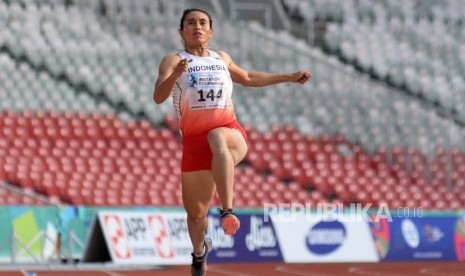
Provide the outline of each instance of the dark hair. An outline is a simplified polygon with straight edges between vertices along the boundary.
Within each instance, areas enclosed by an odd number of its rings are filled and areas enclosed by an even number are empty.
[[[187,9],[183,11],[183,14],[180,23],[180,30],[183,30],[183,25],[185,18],[189,13],[194,12],[201,12],[207,15],[209,19],[210,23],[210,28],[212,28],[212,19],[210,15],[207,11],[201,9],[195,8],[190,8],[192,9]]]

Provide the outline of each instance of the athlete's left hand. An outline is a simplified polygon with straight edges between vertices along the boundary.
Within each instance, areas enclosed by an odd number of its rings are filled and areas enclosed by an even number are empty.
[[[293,82],[294,82],[298,83],[303,84],[311,80],[312,76],[312,75],[310,72],[306,71],[299,71],[294,73],[293,72],[292,78],[293,76]]]

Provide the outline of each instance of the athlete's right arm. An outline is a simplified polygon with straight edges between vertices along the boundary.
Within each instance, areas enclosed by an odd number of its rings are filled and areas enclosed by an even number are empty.
[[[160,64],[159,69],[159,75],[155,84],[153,95],[153,100],[158,104],[163,103],[171,94],[174,85],[177,79],[181,76],[183,72],[187,70],[188,63],[187,59],[182,59],[177,55],[171,55],[164,57]]]

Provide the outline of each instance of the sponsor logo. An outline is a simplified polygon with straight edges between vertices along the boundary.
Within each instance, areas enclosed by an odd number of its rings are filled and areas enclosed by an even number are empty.
[[[125,228],[128,240],[133,240],[137,242],[144,239],[145,234],[147,230],[146,227],[145,221],[143,218],[139,217],[133,217],[129,218],[125,218],[124,221]]]
[[[124,235],[122,223],[120,219],[117,215],[105,215],[104,220],[105,228],[107,229],[109,237],[111,244],[112,251],[115,257],[121,259],[127,259],[131,258],[131,253],[130,251]]]
[[[224,234],[224,231],[221,225],[221,223],[220,218],[211,216],[209,216],[208,220],[210,221],[209,222],[207,230],[207,235],[212,239],[213,243],[213,248],[216,249],[232,249],[234,246],[234,239],[232,236],[228,236]]]
[[[162,258],[172,258],[174,255],[173,249],[170,242],[168,231],[165,224],[163,217],[160,215],[152,215],[148,217],[148,221],[152,238],[153,238],[156,250],[158,256]]]
[[[171,245],[172,245],[175,256],[189,256],[192,251],[192,249],[188,231],[186,217],[166,216],[166,223],[170,239]]]
[[[308,250],[316,254],[321,255],[328,254],[336,250],[343,244],[346,239],[347,232],[344,226],[341,222],[337,221],[320,221],[311,228],[306,237],[306,243]]]
[[[444,234],[442,230],[438,227],[430,225],[431,224],[425,224],[423,228],[425,237],[428,242],[433,243],[440,241],[444,236]]]
[[[157,215],[149,215],[148,219],[150,231],[153,240],[159,257],[168,259],[173,258],[176,256],[182,256],[189,255],[192,250],[190,243],[187,226],[186,219],[182,217],[178,217]]]
[[[235,248],[235,241],[233,236],[228,236],[224,234],[224,231],[221,225],[221,218],[213,216],[209,216],[208,219],[209,221],[207,231],[207,235],[212,239],[214,252],[215,256],[219,258],[223,258],[228,259],[237,257],[237,253]]]
[[[412,248],[416,248],[419,246],[420,240],[420,236],[417,228],[413,222],[409,219],[404,219],[401,224],[401,231],[404,239],[408,246]]]
[[[250,227],[249,232],[246,236],[245,240],[247,249],[251,251],[259,250],[263,248],[272,248],[276,246],[277,240],[273,231],[273,228],[270,226],[263,225],[263,222],[261,218],[256,216],[250,216]]]

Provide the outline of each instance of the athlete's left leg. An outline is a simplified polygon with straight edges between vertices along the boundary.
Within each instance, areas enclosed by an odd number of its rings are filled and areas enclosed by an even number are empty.
[[[247,144],[245,139],[239,130],[225,127],[220,127],[209,132],[207,137],[212,154],[212,161],[211,172],[216,185],[217,192],[222,205],[223,210],[233,209],[234,172],[235,166],[244,158],[247,152]]]

